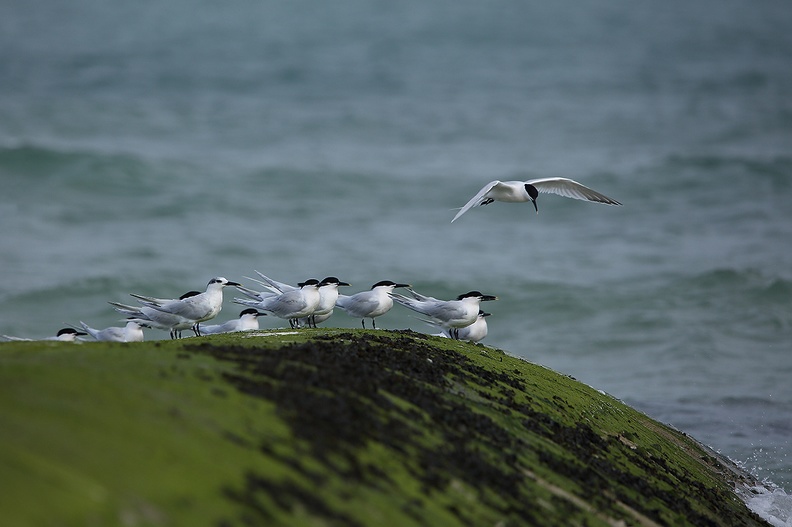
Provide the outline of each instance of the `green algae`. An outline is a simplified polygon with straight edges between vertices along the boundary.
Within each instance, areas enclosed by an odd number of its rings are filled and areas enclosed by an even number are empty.
[[[16,525],[83,524],[186,525],[764,525],[734,494],[743,477],[688,437],[571,378],[489,348],[409,332],[329,330],[295,332],[261,332],[266,336],[232,335],[137,344],[88,343],[81,345],[11,343],[0,346],[0,505],[4,517]]]

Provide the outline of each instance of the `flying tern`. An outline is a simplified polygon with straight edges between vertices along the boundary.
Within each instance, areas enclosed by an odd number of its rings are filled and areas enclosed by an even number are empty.
[[[571,179],[556,177],[527,180],[529,181],[492,181],[486,185],[460,209],[451,221],[452,223],[471,208],[486,205],[495,201],[510,202],[531,202],[538,214],[537,200],[539,193],[550,193],[570,198],[612,205],[621,205],[621,203],[587,187]]]
[[[192,322],[192,328],[195,333],[200,336],[199,323],[212,319],[221,311],[223,299],[223,288],[227,286],[239,286],[240,284],[230,281],[223,277],[215,277],[209,281],[205,292],[190,297],[163,302],[159,299],[132,294],[136,298],[145,306],[150,307],[162,312],[179,316]]]
[[[349,296],[339,294],[335,305],[340,308],[352,316],[362,319],[363,328],[365,329],[365,318],[371,318],[372,326],[376,330],[375,318],[388,312],[393,307],[393,301],[390,295],[395,288],[410,288],[409,284],[396,283],[391,281],[386,280],[374,284],[370,290],[357,293],[353,295]]]

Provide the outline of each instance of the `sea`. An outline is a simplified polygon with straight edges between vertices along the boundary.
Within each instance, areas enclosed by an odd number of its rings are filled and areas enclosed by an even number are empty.
[[[380,279],[409,283],[420,293],[448,300],[473,289],[500,297],[482,306],[491,313],[486,344],[576,378],[677,428],[739,464],[761,482],[748,501],[775,525],[792,525],[792,32],[792,4],[785,0],[702,0],[416,1],[196,1],[7,0],[0,9],[0,333],[31,338],[50,336],[67,324],[123,325],[107,301],[134,303],[129,293],[171,298],[203,287],[217,275],[253,286],[254,269],[288,284],[333,275],[352,284],[345,293],[367,290]],[[496,203],[471,210],[451,224],[457,210],[491,180],[525,180],[546,177],[568,177],[624,203],[616,208],[542,193],[536,213],[530,204]],[[377,321],[380,328],[436,331],[399,305]],[[361,321],[337,311],[325,326],[358,328]],[[219,322],[237,316],[233,290],[228,288]],[[261,327],[283,327],[284,321],[262,316]],[[147,329],[147,340],[168,339],[166,332]]]

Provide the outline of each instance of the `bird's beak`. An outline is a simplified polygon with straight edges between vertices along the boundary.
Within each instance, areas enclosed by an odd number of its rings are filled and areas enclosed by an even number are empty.
[[[480,315],[480,316],[485,317],[491,316],[491,313],[486,312],[482,312]]]
[[[256,314],[257,318],[259,316],[267,316],[267,313],[259,312],[257,312]]]
[[[538,209],[537,204],[535,199],[530,200],[532,201],[533,205],[535,208],[537,215],[538,213]]]
[[[75,335],[80,336],[85,336],[89,334],[85,332],[83,332],[77,331],[75,334]]]
[[[341,286],[351,286],[351,284],[349,283],[343,282],[339,282],[338,285]]]
[[[495,296],[489,295],[482,295],[481,300],[482,301],[490,301],[497,300],[499,299]]]
[[[241,284],[236,282],[228,281],[230,282],[227,282],[226,286],[241,286]]]
[[[412,286],[409,284],[397,284],[393,287],[398,288],[409,288]]]

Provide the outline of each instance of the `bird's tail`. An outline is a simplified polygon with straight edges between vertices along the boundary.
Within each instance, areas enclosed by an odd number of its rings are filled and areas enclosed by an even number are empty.
[[[115,302],[108,302],[115,310],[123,314],[135,317],[141,317],[145,316],[139,307],[124,304]]]
[[[250,307],[259,307],[259,302],[255,300],[239,298],[234,298],[233,302],[237,304],[238,304]]]

